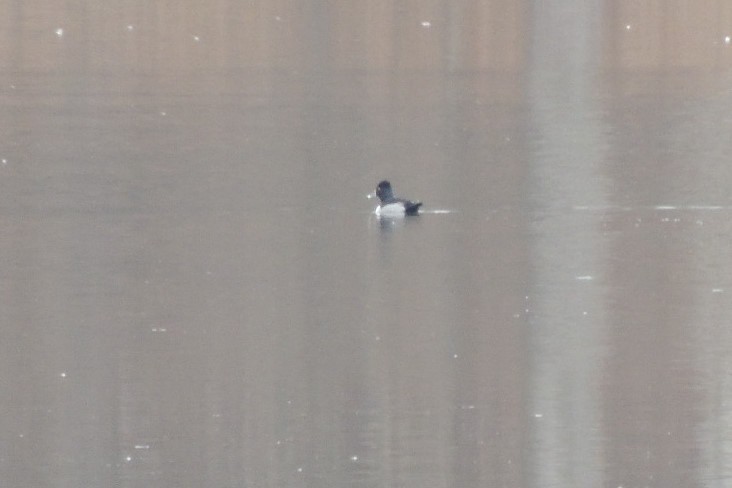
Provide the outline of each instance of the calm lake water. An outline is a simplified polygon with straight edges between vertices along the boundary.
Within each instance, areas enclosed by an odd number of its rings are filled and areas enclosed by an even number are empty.
[[[613,2],[431,1],[420,4],[383,1],[354,4],[316,1],[30,2],[4,0],[0,37],[0,482],[3,487],[662,487],[727,487],[732,481],[732,161],[732,9],[726,1]],[[387,177],[399,195],[424,201],[424,215],[404,220],[378,221],[365,195]]]

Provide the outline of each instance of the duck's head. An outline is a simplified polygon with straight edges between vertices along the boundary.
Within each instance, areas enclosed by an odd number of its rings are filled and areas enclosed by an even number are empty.
[[[382,180],[377,186],[375,191],[375,195],[383,202],[394,198],[392,188],[390,182],[386,180]]]

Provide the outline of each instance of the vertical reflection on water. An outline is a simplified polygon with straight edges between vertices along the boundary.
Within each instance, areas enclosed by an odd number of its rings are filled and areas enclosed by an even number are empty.
[[[672,148],[681,154],[679,167],[687,172],[678,171],[683,177],[677,183],[682,191],[675,192],[694,199],[691,203],[702,206],[708,205],[715,209],[695,209],[689,218],[681,217],[684,222],[688,222],[686,231],[691,237],[686,240],[693,251],[685,253],[688,293],[691,297],[691,315],[686,322],[681,322],[683,334],[678,342],[684,345],[682,351],[691,350],[690,354],[675,354],[672,359],[677,362],[690,358],[688,368],[693,371],[684,386],[689,391],[693,401],[689,408],[695,419],[693,430],[679,448],[698,447],[698,457],[685,455],[683,460],[696,468],[695,479],[702,481],[707,486],[727,486],[729,477],[725,474],[732,472],[732,411],[728,407],[732,402],[732,357],[729,352],[732,341],[729,325],[732,308],[729,298],[729,236],[732,232],[729,210],[714,206],[726,205],[729,200],[728,122],[732,104],[732,94],[726,88],[724,94],[684,108],[683,122],[674,132],[672,139],[679,146],[684,145],[688,150],[677,147]]]
[[[601,232],[591,213],[573,211],[573,206],[605,204],[607,192],[601,176],[604,141],[596,97],[592,90],[599,47],[598,34],[600,1],[545,5],[535,4],[529,89],[531,102],[530,122],[536,142],[532,165],[534,183],[530,193],[535,197],[534,280],[526,301],[533,340],[531,355],[534,361],[531,384],[534,443],[533,476],[537,486],[602,486],[602,478],[598,380],[605,324],[602,289],[604,243]]]
[[[697,274],[693,282],[712,285],[695,287],[695,326],[690,334],[693,344],[695,368],[699,373],[699,383],[688,385],[700,398],[697,414],[701,419],[695,427],[693,444],[700,447],[697,479],[707,481],[709,486],[726,486],[724,474],[732,471],[732,410],[728,408],[732,401],[732,357],[729,353],[729,346],[732,342],[732,335],[728,326],[732,308],[729,301],[728,274],[729,267],[725,265],[729,255],[729,245],[725,237],[732,233],[728,212],[704,212],[698,214],[694,231],[699,235],[696,241],[699,251],[689,255],[694,262],[691,267]]]

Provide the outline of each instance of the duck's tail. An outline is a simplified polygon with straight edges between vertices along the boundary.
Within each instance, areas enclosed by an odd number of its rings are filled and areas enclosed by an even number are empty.
[[[419,207],[422,205],[422,202],[408,202],[405,206],[405,213],[408,215],[417,215]]]

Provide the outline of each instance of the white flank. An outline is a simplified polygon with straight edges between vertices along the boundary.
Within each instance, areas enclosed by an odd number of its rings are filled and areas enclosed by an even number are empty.
[[[380,217],[395,218],[404,217],[405,215],[404,205],[400,203],[395,203],[382,206],[376,207],[375,214]]]

